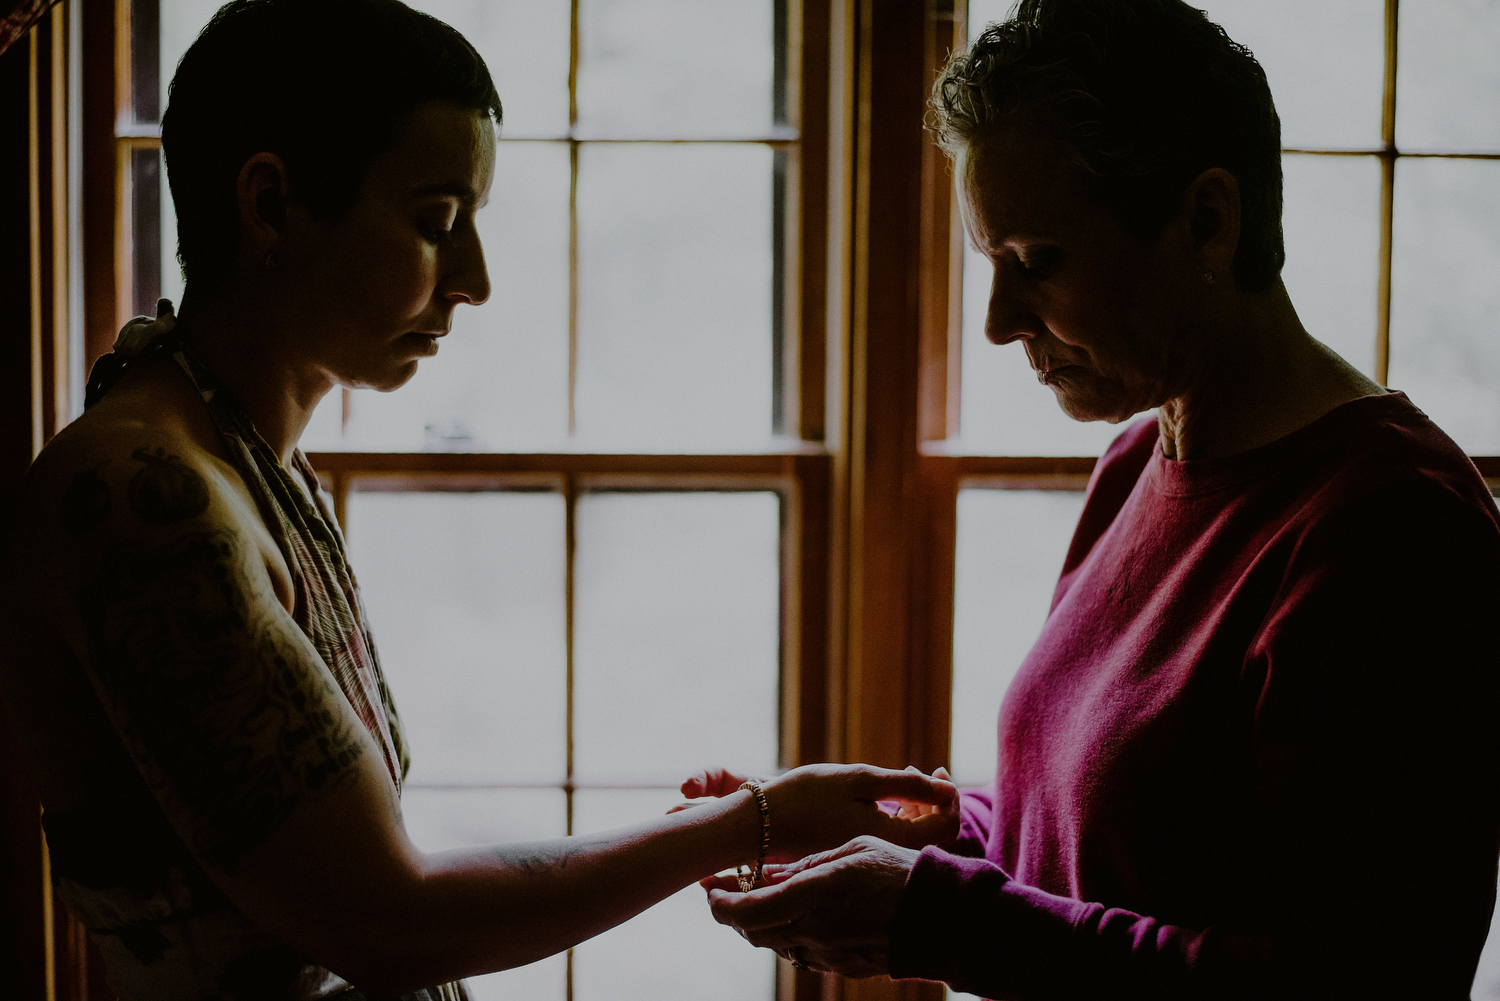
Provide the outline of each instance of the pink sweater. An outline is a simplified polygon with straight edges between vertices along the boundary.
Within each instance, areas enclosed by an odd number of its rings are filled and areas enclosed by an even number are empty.
[[[1228,459],[1175,462],[1162,457],[1153,421],[1141,421],[1122,434],[1097,466],[1045,627],[1000,706],[997,779],[991,788],[965,792],[963,834],[948,850],[927,849],[909,880],[892,933],[891,975],[946,981],[957,989],[999,999],[1248,998],[1467,999],[1495,897],[1500,822],[1500,515],[1476,470],[1456,446],[1401,394],[1352,401],[1285,439]]]

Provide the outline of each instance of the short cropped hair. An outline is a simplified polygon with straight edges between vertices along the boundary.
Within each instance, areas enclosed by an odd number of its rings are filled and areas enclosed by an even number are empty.
[[[1009,19],[986,27],[968,51],[953,55],[933,88],[930,123],[940,144],[952,157],[997,123],[1011,121],[1059,145],[1098,182],[1133,234],[1148,241],[1159,236],[1185,187],[1203,171],[1218,166],[1237,177],[1241,199],[1241,234],[1232,269],[1241,288],[1262,292],[1274,283],[1284,264],[1280,124],[1264,72],[1249,50],[1230,39],[1221,27],[1181,0],[1020,0]]]
[[[189,289],[218,286],[229,274],[238,246],[237,178],[245,162],[258,152],[276,153],[286,163],[293,199],[320,217],[337,219],[352,207],[372,161],[393,142],[401,121],[423,102],[440,99],[501,121],[502,107],[483,57],[455,29],[396,0],[233,0],[217,12],[184,55],[171,82],[168,105],[162,120],[162,143],[178,225],[178,255]]]

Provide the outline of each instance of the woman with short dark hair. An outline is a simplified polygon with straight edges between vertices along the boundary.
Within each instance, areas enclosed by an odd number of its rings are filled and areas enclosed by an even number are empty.
[[[1154,406],[1158,416],[1128,426],[1097,464],[1046,624],[1000,706],[997,775],[991,788],[963,792],[961,838],[920,852],[866,839],[779,871],[764,890],[710,889],[715,916],[802,964],[848,974],[940,979],[960,990],[1002,999],[1201,998],[1467,999],[1492,912],[1500,834],[1500,667],[1490,639],[1500,598],[1500,513],[1472,463],[1410,400],[1369,380],[1304,330],[1281,283],[1279,124],[1263,73],[1249,52],[1181,0],[1022,0],[1010,20],[989,27],[944,70],[932,97],[937,137],[953,158],[966,232],[995,269],[985,328],[995,344],[1017,343],[1070,417],[1118,423]]]
[[[122,1001],[353,1001],[404,994],[409,1001],[453,1001],[464,993],[458,977],[521,965],[558,952],[623,921],[694,880],[744,862],[752,884],[765,858],[794,858],[868,832],[919,845],[953,834],[953,788],[941,778],[862,766],[813,766],[728,790],[716,772],[689,780],[684,793],[725,792],[729,796],[607,834],[432,855],[407,839],[398,802],[408,754],[334,519],[297,441],[318,401],[336,385],[397,389],[436,351],[459,305],[483,303],[490,287],[474,216],[490,195],[500,103],[482,59],[455,30],[394,0],[235,0],[219,11],[180,63],[162,129],[187,282],[180,320],[167,304],[130,325],[90,379],[87,412],[48,444],[30,471],[0,574],[0,688],[38,779],[56,892],[104,952],[109,982]],[[880,800],[908,802],[908,817],[887,816]]]

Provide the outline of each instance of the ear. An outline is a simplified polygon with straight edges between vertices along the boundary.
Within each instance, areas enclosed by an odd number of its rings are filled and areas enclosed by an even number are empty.
[[[261,257],[277,245],[285,235],[290,189],[286,166],[280,157],[272,153],[258,153],[248,159],[242,167],[237,180],[237,200],[242,231],[255,255]]]
[[[1194,266],[1204,273],[1210,273],[1228,278],[1239,242],[1241,226],[1241,203],[1238,182],[1234,175],[1221,168],[1210,168],[1191,181],[1183,194],[1179,209],[1186,220]]]

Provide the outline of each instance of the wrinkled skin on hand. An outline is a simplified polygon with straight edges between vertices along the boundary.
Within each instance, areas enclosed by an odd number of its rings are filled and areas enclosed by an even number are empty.
[[[809,968],[855,978],[875,976],[889,972],[890,932],[898,902],[920,852],[869,837],[859,837],[834,850],[805,858],[791,865],[767,868],[767,886],[742,894],[732,877],[712,877],[703,881],[715,920],[734,928],[753,945],[770,949]]]
[[[946,771],[940,768],[930,777],[914,767],[900,771],[861,764],[815,764],[796,768],[776,777],[760,780],[769,805],[770,841],[767,857],[772,862],[792,862],[868,835],[896,845],[918,849],[955,838],[959,829],[958,794]],[[696,802],[734,794],[747,777],[718,768],[696,773],[682,784],[682,793],[691,799],[668,812],[691,808]]]

